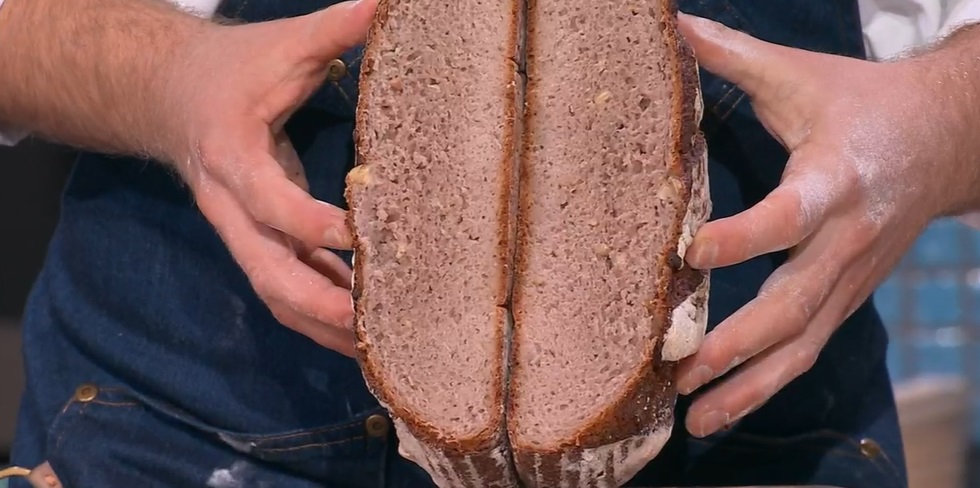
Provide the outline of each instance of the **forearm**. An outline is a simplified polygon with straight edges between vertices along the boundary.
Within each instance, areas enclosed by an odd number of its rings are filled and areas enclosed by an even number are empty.
[[[166,148],[174,144],[179,135],[180,120],[175,105],[177,98],[174,80],[194,41],[208,31],[207,22],[184,13],[162,0],[7,0],[0,10],[0,126],[28,130],[38,135],[78,147],[113,153],[166,157]]]

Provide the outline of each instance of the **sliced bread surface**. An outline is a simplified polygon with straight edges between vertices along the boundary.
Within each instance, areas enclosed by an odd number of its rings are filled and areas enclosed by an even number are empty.
[[[673,425],[673,362],[694,352],[704,332],[708,275],[683,267],[683,256],[692,236],[709,214],[704,142],[696,127],[702,114],[694,56],[676,33],[676,8],[670,0],[639,1],[531,0],[526,30],[523,5],[516,1],[383,0],[364,55],[357,129],[358,165],[349,177],[348,196],[355,239],[354,293],[359,358],[369,387],[393,415],[404,455],[424,467],[439,487],[517,487],[516,470],[526,487],[620,486],[660,451]],[[525,100],[520,74],[522,37],[528,36],[528,93]],[[509,341],[508,308],[514,311],[513,341]]]
[[[370,389],[393,416],[403,455],[422,466],[440,487],[513,487],[517,483],[506,443],[504,414],[506,335],[511,276],[519,122],[519,18],[524,9],[516,0],[382,0],[366,46],[362,66],[356,133],[358,164],[349,174],[347,196],[355,239],[354,296],[358,360]]]
[[[529,0],[526,105],[513,311],[515,316],[508,422],[516,467],[526,487],[621,486],[658,453],[671,434],[676,394],[673,383],[674,361],[695,352],[704,332],[707,274],[683,267],[683,255],[694,232],[708,217],[705,146],[698,129],[701,111],[697,73],[692,54],[676,32],[676,6],[668,0]]]

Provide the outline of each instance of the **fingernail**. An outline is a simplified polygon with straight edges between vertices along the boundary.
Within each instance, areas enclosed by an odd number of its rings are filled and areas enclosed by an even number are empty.
[[[701,419],[699,432],[693,433],[698,437],[705,437],[715,433],[724,427],[729,423],[730,418],[727,413],[720,411],[713,411],[704,415]]]
[[[350,250],[353,246],[353,239],[349,232],[343,231],[335,227],[331,227],[326,230],[325,234],[324,241],[329,248],[340,250]]]
[[[693,247],[687,254],[688,263],[693,267],[700,267],[709,266],[716,261],[719,250],[717,243],[710,239],[695,240]]]
[[[683,377],[678,383],[678,391],[683,395],[688,395],[713,379],[715,375],[712,369],[706,366],[702,365],[697,367],[692,371]]]

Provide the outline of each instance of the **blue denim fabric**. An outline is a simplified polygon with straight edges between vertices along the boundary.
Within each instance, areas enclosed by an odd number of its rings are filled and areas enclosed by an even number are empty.
[[[44,268],[32,292],[25,317],[24,347],[28,387],[23,399],[13,461],[28,467],[48,460],[67,488],[120,487],[431,487],[426,473],[397,455],[394,431],[378,420],[386,415],[365,387],[356,362],[318,346],[278,324],[256,295],[214,231],[195,207],[190,195],[166,169],[136,161],[85,153],[78,161],[63,198],[62,214]],[[887,339],[874,309],[867,303],[838,331],[813,369],[760,410],[724,434],[705,440],[691,439],[680,424],[662,455],[637,477],[634,486],[824,483],[847,487],[893,488],[906,485],[899,433],[884,358]],[[787,155],[755,119],[743,93],[729,83],[703,73],[714,218],[735,214],[761,199],[778,181]],[[856,2],[847,0],[761,2],[757,0],[682,0],[682,10],[710,17],[767,40],[823,51],[861,57],[862,45]],[[353,164],[352,136],[359,50],[343,57],[351,69],[347,79],[326,84],[287,125],[317,198],[343,207],[344,176]],[[775,254],[716,272],[712,277],[711,327],[749,301],[785,255]],[[302,14],[332,3],[328,0],[230,0],[223,15],[254,21]],[[679,420],[689,401],[679,401]]]

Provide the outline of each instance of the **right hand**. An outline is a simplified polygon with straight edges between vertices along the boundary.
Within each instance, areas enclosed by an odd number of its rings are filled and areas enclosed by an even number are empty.
[[[300,160],[283,128],[286,119],[324,82],[327,63],[363,41],[375,13],[377,0],[341,3],[310,15],[261,23],[210,27],[195,44],[183,65],[176,68],[166,90],[174,107],[166,108],[177,122],[171,159],[193,193],[204,216],[211,222],[263,301],[281,323],[324,346],[349,356],[354,355],[353,316],[350,291],[352,271],[330,249],[351,249],[352,239],[343,210],[312,198]]]

